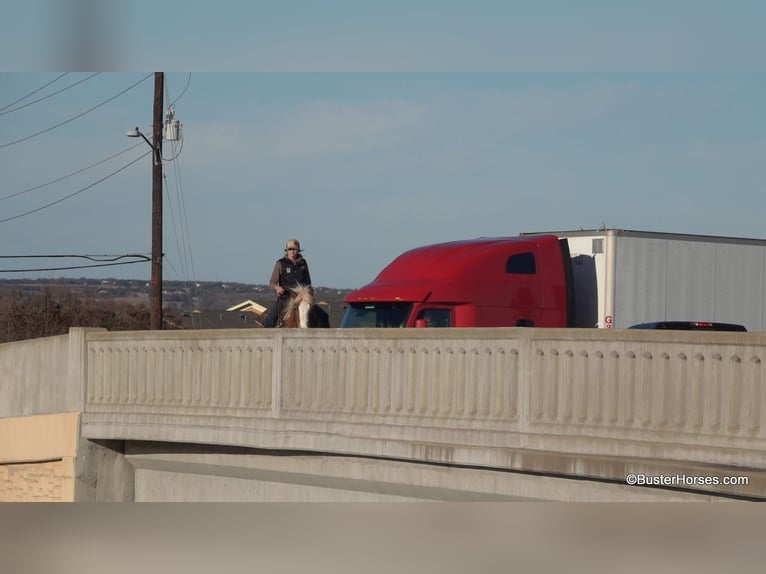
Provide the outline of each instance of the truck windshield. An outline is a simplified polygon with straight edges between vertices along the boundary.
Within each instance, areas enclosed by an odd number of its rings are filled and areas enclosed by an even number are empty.
[[[341,322],[341,328],[371,328],[404,327],[410,315],[413,304],[409,303],[398,302],[396,303],[353,303],[348,306]]]

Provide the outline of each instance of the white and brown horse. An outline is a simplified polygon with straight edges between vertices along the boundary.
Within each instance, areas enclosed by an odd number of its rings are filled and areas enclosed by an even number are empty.
[[[279,320],[278,326],[288,328],[309,328],[309,314],[314,302],[314,291],[313,287],[298,284],[295,288],[290,289],[290,298]]]

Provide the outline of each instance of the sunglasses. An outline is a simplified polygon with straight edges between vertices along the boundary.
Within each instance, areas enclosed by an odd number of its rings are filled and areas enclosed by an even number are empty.
[[[298,248],[287,248],[287,251],[298,251]]]

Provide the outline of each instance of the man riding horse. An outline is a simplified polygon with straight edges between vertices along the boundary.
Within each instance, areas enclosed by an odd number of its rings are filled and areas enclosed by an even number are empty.
[[[264,327],[272,328],[283,326],[284,314],[292,295],[300,287],[311,287],[311,278],[307,261],[303,258],[300,243],[297,239],[289,239],[285,247],[285,256],[276,261],[269,283],[270,287],[276,292],[277,296],[276,302],[265,319]],[[312,305],[309,314],[309,327],[330,327],[328,314],[317,305]]]
[[[276,302],[265,322],[265,327],[279,327],[285,310],[290,298],[290,290],[298,287],[298,285],[311,286],[311,279],[308,264],[301,254],[300,242],[295,239],[289,239],[286,244],[284,256],[276,261],[269,283],[270,287],[276,292],[277,296]]]

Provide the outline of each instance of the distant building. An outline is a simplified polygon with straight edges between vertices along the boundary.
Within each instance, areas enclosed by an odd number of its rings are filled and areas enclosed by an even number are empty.
[[[250,312],[260,316],[267,311],[267,307],[264,306],[251,300],[247,300],[231,307],[225,310],[227,311],[232,312],[238,311],[243,312]]]

